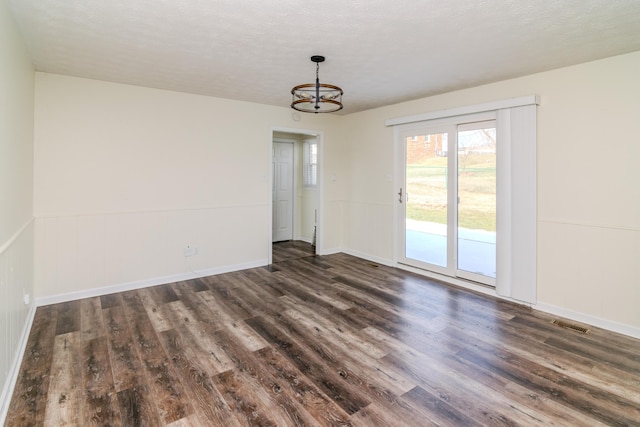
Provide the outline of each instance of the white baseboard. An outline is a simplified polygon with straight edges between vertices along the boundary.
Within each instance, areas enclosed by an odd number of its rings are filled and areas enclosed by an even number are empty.
[[[335,248],[323,249],[321,253],[318,253],[318,255],[331,255],[343,252],[346,253],[344,249],[339,247]]]
[[[81,299],[99,296],[160,285],[197,278],[264,266],[268,264],[268,259],[261,259],[244,263],[224,266],[167,276],[153,278],[96,288],[43,297],[36,298],[36,306],[42,306]]]
[[[6,417],[8,413],[9,407],[17,381],[20,368],[23,359],[32,325],[36,311],[36,304],[32,304],[29,309],[25,323],[18,343],[18,347],[8,373],[7,379],[0,396],[0,425],[5,425]]]
[[[640,339],[640,328],[601,318],[583,313],[544,303],[539,303],[533,306],[534,309],[550,314],[559,316],[582,323],[625,335],[635,338]]]

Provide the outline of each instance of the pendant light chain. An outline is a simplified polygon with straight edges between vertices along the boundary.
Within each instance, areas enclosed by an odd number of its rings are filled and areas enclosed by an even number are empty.
[[[319,102],[320,102],[320,92],[319,71],[319,62],[316,62],[316,90],[315,105],[314,107],[316,111],[317,112],[320,108]]]

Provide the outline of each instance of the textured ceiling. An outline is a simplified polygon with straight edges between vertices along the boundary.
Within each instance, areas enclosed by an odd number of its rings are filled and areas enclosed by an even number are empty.
[[[9,4],[24,38],[36,69],[41,71],[281,106],[289,106],[291,86],[314,81],[315,65],[309,59],[314,53],[328,58],[320,67],[320,81],[341,86],[344,91],[345,114],[611,56],[640,50],[640,0],[252,0],[4,0]]]

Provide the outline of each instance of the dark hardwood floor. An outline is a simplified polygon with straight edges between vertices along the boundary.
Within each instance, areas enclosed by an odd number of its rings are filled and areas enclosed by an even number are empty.
[[[7,420],[6,426],[55,425],[190,426],[431,426],[556,425],[561,426],[640,425],[640,341],[595,328],[585,335],[551,324],[551,317],[527,308],[438,283],[409,273],[342,254],[326,256],[309,256],[278,262],[270,266],[43,307],[37,310]]]
[[[308,243],[301,241],[293,240],[289,241],[277,242],[272,244],[272,262],[276,263],[284,261],[302,258],[315,255],[315,247]]]

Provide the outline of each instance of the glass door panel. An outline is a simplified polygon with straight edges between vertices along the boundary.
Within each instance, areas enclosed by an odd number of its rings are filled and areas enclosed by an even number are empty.
[[[405,258],[445,268],[448,266],[448,156],[448,132],[424,133],[417,133],[404,137],[405,151],[405,215],[404,228]]]
[[[398,200],[399,225],[398,244],[400,263],[442,274],[495,286],[496,268],[496,127],[495,114],[491,112],[465,117],[460,120],[443,120],[430,126],[408,126],[398,133],[398,166],[401,173]]]
[[[494,121],[458,125],[457,141],[457,196],[458,200],[457,213],[457,276],[491,284],[496,276],[496,130]]]

